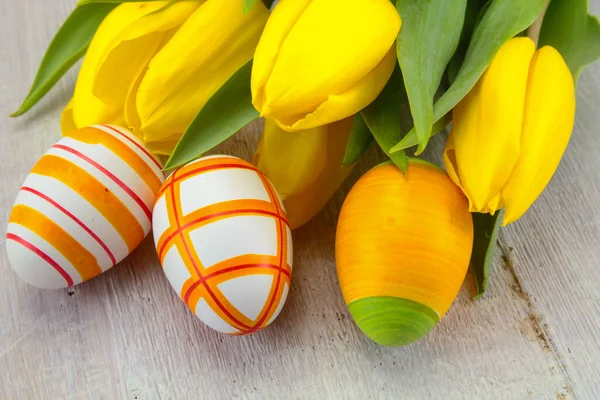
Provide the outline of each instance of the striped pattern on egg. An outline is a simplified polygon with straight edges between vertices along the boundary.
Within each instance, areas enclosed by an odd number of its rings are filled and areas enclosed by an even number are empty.
[[[238,158],[227,156],[210,156],[195,161],[175,171],[166,181],[158,196],[153,215],[153,230],[158,256],[170,284],[189,308],[208,326],[220,332],[235,335],[249,334],[260,330],[273,322],[282,309],[288,294],[292,271],[292,238],[287,216],[277,193],[266,177],[252,165]]]
[[[151,229],[151,212],[154,201],[164,179],[160,163],[144,149],[140,141],[125,129],[104,125],[83,128],[72,132],[59,140],[35,165],[25,180],[18,194],[9,219],[6,238],[6,249],[10,263],[15,272],[27,283],[42,288],[63,288],[86,281],[114,266],[138,246]]]

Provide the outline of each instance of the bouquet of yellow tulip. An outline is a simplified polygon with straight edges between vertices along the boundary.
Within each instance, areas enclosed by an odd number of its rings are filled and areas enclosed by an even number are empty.
[[[51,42],[30,92],[15,117],[29,110],[80,57],[84,56],[73,96],[61,118],[63,134],[93,124],[112,124],[129,128],[153,154],[168,157],[164,169],[171,170],[199,157],[259,117],[264,117],[264,132],[253,163],[270,178],[286,206],[292,229],[304,224],[322,208],[373,142],[390,158],[390,164],[373,168],[352,190],[340,216],[337,247],[338,272],[346,301],[359,325],[372,339],[385,344],[405,344],[420,338],[443,315],[455,297],[470,261],[476,276],[478,297],[485,292],[499,228],[522,216],[548,184],[568,144],[574,121],[576,80],[583,67],[600,57],[600,23],[588,13],[587,0],[277,0],[182,0],[156,1],[81,0]],[[416,156],[424,152],[430,138],[452,124],[443,154],[446,171],[406,156],[412,147]],[[382,323],[376,316],[381,312],[397,316]],[[395,264],[409,265],[399,273]]]

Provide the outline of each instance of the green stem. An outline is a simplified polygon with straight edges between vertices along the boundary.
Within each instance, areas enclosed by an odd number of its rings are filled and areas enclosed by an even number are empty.
[[[537,43],[539,39],[540,34],[543,21],[550,2],[550,0],[546,0],[546,3],[542,11],[538,17],[535,21],[526,31],[527,36],[529,37]]]

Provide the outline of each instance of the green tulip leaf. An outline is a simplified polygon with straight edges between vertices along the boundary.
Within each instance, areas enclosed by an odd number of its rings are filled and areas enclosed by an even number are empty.
[[[43,58],[29,92],[18,110],[10,115],[13,117],[20,116],[33,107],[86,52],[93,37],[100,24],[109,12],[116,7],[116,4],[90,4],[76,7],[60,28],[52,40]]]
[[[440,119],[436,121],[433,125],[432,130],[432,135],[434,135],[444,130],[452,121],[452,114],[453,113],[449,112]]]
[[[356,114],[354,117],[353,127],[346,147],[346,150],[342,165],[345,167],[356,163],[368,149],[373,141],[373,137],[363,118],[360,114]]]
[[[433,119],[437,121],[453,109],[468,93],[475,85],[490,63],[502,45],[517,34],[523,31],[532,24],[543,10],[547,0],[491,0],[483,16],[475,28],[465,57],[457,76],[448,90],[435,103],[433,113]],[[396,152],[412,146],[407,144],[415,142],[416,133],[413,128],[400,142],[393,147],[392,151]]]
[[[393,154],[399,151],[418,145],[418,139],[416,135],[407,135],[396,145],[390,149],[390,153]],[[435,135],[445,129],[452,120],[452,113],[450,112],[444,116],[433,124],[431,132],[431,136]]]
[[[408,96],[416,134],[418,139],[418,152],[424,151],[430,136],[433,123],[433,109],[434,97],[442,79],[445,69],[456,50],[460,40],[465,14],[467,0],[398,0],[396,6],[402,20],[402,27],[397,38],[397,54],[404,81],[404,85]]]
[[[401,71],[397,66],[387,85],[373,103],[361,111],[361,115],[376,141],[381,148],[397,167],[406,173],[407,165],[407,158],[404,152],[389,153],[390,148],[402,138],[402,121],[401,112],[403,104],[409,102],[402,82]]]
[[[448,64],[447,71],[447,76],[450,83],[454,82],[466,55],[467,50],[474,30],[477,23],[483,16],[486,7],[489,6],[490,2],[486,0],[467,0],[464,22],[460,39],[459,44],[456,51]]]
[[[236,133],[245,126],[260,116],[252,104],[250,81],[252,66],[252,61],[249,61],[236,72],[208,101],[202,108],[187,129],[177,144],[173,152],[165,165],[165,171],[185,164],[202,155]]]
[[[600,58],[600,24],[597,17],[588,14],[588,0],[551,0],[543,21],[539,39],[539,47],[550,45],[558,50],[564,58],[572,73],[576,82],[581,72],[585,66]]]
[[[470,266],[475,276],[476,286],[476,293],[475,300],[480,299],[487,289],[489,280],[490,271],[492,267],[500,228],[502,220],[503,211],[498,211],[495,215],[478,213],[472,213],[474,228],[474,240]]]

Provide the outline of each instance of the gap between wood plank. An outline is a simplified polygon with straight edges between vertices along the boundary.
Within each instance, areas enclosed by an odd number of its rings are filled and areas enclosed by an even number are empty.
[[[524,289],[520,279],[516,272],[512,258],[512,248],[505,241],[501,230],[497,243],[501,253],[502,259],[505,265],[505,269],[511,274],[514,282],[512,289],[520,299],[524,301],[527,308],[527,320],[536,334],[538,343],[544,352],[548,350],[558,367],[561,374],[565,380],[566,385],[563,389],[575,400],[578,398],[574,390],[575,385],[572,377],[568,370],[565,358],[558,348],[547,324],[543,322],[543,314],[537,310],[531,297]]]

